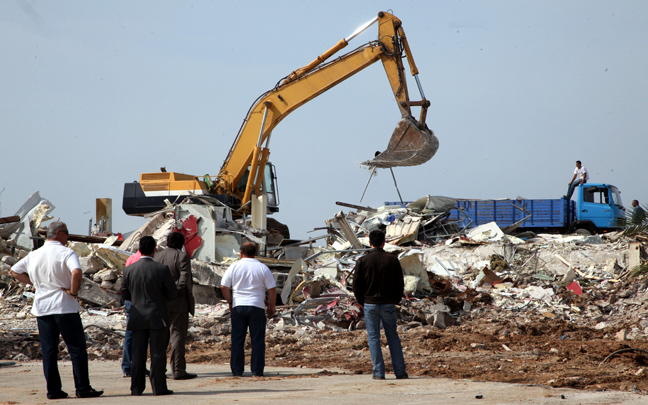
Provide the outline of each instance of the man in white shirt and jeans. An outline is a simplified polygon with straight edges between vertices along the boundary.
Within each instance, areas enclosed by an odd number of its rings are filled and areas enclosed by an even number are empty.
[[[99,397],[103,392],[92,389],[89,381],[88,358],[84,331],[79,312],[81,307],[76,299],[82,279],[82,271],[77,254],[66,246],[69,234],[66,224],[56,220],[48,226],[46,237],[47,239],[42,247],[32,252],[11,268],[11,275],[21,282],[34,285],[35,295],[31,313],[37,317],[37,321],[41,346],[43,367],[47,385],[47,399],[62,399],[69,395],[63,391],[57,364],[59,340],[59,334],[63,337],[72,361],[74,379],[77,397],[82,398]]]
[[[574,174],[568,186],[568,193],[563,197],[568,200],[570,200],[577,186],[586,184],[589,179],[589,175],[586,168],[582,165],[579,159],[576,163],[576,167],[574,171]]]
[[[270,269],[256,259],[256,245],[247,241],[240,248],[241,260],[231,265],[226,271],[221,281],[221,290],[231,309],[231,354],[230,365],[233,376],[242,376],[244,369],[244,349],[246,334],[249,327],[252,348],[251,353],[251,371],[254,376],[263,376],[265,363],[265,343],[266,315],[271,318],[275,312],[276,290],[276,283]],[[268,291],[268,304],[264,303],[266,290]]]

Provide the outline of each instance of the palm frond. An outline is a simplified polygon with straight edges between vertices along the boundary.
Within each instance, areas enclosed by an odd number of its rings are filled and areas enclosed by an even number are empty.
[[[623,231],[623,235],[628,236],[634,236],[642,234],[648,234],[648,215],[645,213],[648,212],[648,205],[644,204],[642,208],[644,212],[636,211],[633,207],[626,211],[625,223],[625,227]]]

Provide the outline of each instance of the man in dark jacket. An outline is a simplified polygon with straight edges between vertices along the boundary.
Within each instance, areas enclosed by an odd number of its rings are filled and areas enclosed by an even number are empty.
[[[155,254],[154,259],[158,262],[168,266],[176,284],[178,295],[168,302],[171,320],[170,327],[170,354],[169,363],[174,380],[191,379],[197,377],[197,374],[186,372],[185,345],[189,323],[189,312],[194,316],[195,302],[193,295],[193,288],[191,266],[191,260],[188,254],[182,251],[184,246],[185,238],[183,234],[178,232],[171,232],[167,238],[167,248]]]
[[[363,305],[369,346],[373,365],[373,379],[385,380],[385,366],[381,349],[380,338],[380,326],[382,322],[390,351],[392,366],[397,379],[408,378],[400,339],[397,332],[397,312],[395,304],[399,303],[403,295],[404,289],[403,271],[397,257],[384,251],[385,235],[382,231],[376,230],[369,233],[369,240],[373,249],[357,261],[354,271],[353,290],[358,303]]]
[[[167,388],[166,377],[166,350],[169,340],[169,333],[170,317],[167,302],[177,295],[177,288],[168,267],[153,260],[156,244],[155,240],[150,236],[141,237],[139,250],[142,256],[139,261],[125,268],[122,286],[122,295],[125,300],[131,300],[131,306],[127,325],[127,329],[132,331],[131,395],[141,395],[145,388],[145,381],[147,350],[150,343],[150,355],[151,359],[150,376],[153,395],[168,395],[174,393]]]

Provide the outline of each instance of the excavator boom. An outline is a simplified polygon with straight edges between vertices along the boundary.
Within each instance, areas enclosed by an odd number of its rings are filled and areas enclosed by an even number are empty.
[[[217,198],[220,203],[250,213],[252,196],[265,194],[270,190],[263,190],[274,177],[271,165],[268,161],[270,136],[274,128],[290,113],[304,104],[378,61],[382,62],[398,108],[402,116],[393,132],[386,150],[362,164],[371,168],[386,168],[419,165],[433,157],[438,148],[438,140],[425,123],[429,101],[425,99],[418,77],[418,71],[400,20],[391,14],[382,12],[347,38],[341,40],[306,66],[296,70],[278,82],[275,87],[260,96],[249,110],[218,175],[200,177],[171,172],[143,173],[138,182],[124,184],[123,210],[130,215],[142,215],[152,212],[178,200],[181,196],[198,195]],[[334,59],[333,56],[347,46],[350,40],[375,23],[378,23],[378,38]],[[421,97],[420,101],[410,101],[403,62],[405,58],[416,81]],[[421,107],[418,120],[412,116],[412,107]],[[268,204],[270,210],[278,210],[277,206]]]
[[[243,204],[247,203],[254,190],[258,190],[262,171],[269,152],[267,145],[273,129],[292,111],[367,67],[380,60],[385,70],[402,117],[394,130],[386,150],[371,160],[363,162],[364,166],[382,168],[419,165],[433,157],[438,148],[438,140],[425,123],[426,115],[429,104],[421,90],[422,101],[410,101],[402,58],[407,57],[411,72],[418,80],[418,72],[399,19],[387,12],[380,12],[377,17],[362,29],[366,29],[372,22],[378,22],[379,28],[378,39],[330,61],[326,61],[346,46],[355,33],[348,39],[341,40],[330,49],[302,68],[296,70],[280,82],[277,86],[260,97],[250,110],[219,173],[216,188],[216,192],[231,195],[239,195]],[[412,115],[411,106],[421,107],[421,114],[418,121]],[[244,193],[239,190],[239,183],[246,173],[248,177]]]

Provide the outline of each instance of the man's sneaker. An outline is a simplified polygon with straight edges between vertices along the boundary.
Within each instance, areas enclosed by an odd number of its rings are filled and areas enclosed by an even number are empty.
[[[86,391],[77,391],[76,393],[76,397],[79,398],[90,398],[97,397],[101,396],[104,392],[105,391],[98,391],[92,388]]]
[[[50,394],[50,393],[47,394],[47,398],[52,400],[59,399],[63,399],[68,397],[68,395],[66,392],[62,391],[59,392]]]
[[[404,374],[399,376],[396,376],[396,379],[408,379],[409,377],[407,373]]]
[[[372,379],[377,380],[385,380],[385,379],[384,375],[383,377],[377,376],[373,376]]]

